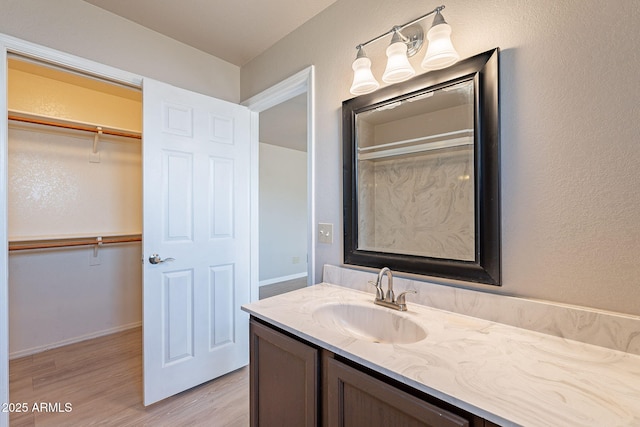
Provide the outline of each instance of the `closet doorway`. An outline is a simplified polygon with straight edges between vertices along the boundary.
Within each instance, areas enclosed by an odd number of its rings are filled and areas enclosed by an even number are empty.
[[[8,168],[7,172],[8,202],[8,276],[9,358],[15,359],[36,354],[46,350],[142,326],[142,267],[140,262],[142,223],[142,93],[139,89],[112,83],[15,55],[8,58]]]

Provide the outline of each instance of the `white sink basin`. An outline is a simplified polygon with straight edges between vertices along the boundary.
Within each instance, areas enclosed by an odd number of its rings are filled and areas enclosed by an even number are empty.
[[[376,306],[372,301],[371,306],[367,305],[336,303],[327,304],[317,308],[312,315],[313,319],[324,326],[335,330],[343,334],[354,338],[371,342],[394,344],[392,343],[403,344],[414,343],[426,338],[427,334],[424,329],[405,314]]]

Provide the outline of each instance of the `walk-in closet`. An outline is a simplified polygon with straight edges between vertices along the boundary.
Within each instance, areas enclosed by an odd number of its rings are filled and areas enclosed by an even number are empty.
[[[49,349],[139,327],[142,319],[141,297],[142,292],[141,245],[142,219],[142,177],[141,154],[142,103],[140,90],[120,85],[19,57],[11,57],[9,62],[8,112],[9,122],[8,179],[9,290],[9,359],[34,355]]]

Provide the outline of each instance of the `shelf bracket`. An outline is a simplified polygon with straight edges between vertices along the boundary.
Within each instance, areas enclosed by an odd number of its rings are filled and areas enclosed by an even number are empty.
[[[94,266],[101,265],[101,254],[99,253],[99,249],[103,244],[103,240],[101,236],[95,238],[95,243],[93,243],[93,251],[92,255],[90,252],[89,266]]]
[[[97,258],[98,256],[98,252],[99,248],[103,245],[103,242],[102,237],[96,237],[96,242],[93,248],[93,254],[94,258]]]
[[[98,149],[99,147],[99,140],[103,133],[103,131],[101,127],[97,127],[96,129],[96,133],[94,136],[93,146],[92,153],[90,153],[89,162],[92,163],[99,163],[100,161],[100,153]]]

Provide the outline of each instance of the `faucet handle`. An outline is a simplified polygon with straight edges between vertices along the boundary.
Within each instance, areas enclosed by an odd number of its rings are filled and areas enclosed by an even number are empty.
[[[399,294],[395,302],[400,306],[402,311],[406,310],[406,294],[410,293],[415,294],[417,294],[417,290],[409,289]]]
[[[383,291],[382,288],[379,283],[377,283],[373,281],[368,281],[368,283],[376,288],[376,298],[377,300],[381,300],[384,299]]]

